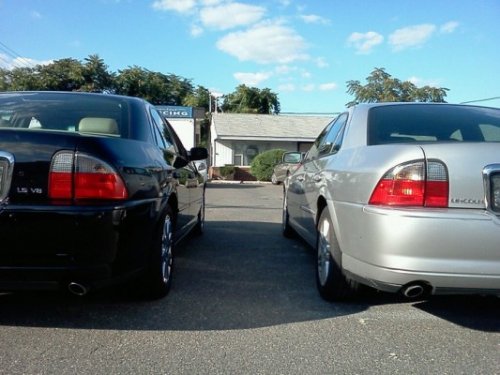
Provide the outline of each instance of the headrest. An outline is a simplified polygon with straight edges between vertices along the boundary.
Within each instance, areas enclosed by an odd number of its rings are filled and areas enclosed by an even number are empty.
[[[106,134],[115,135],[119,135],[119,131],[118,126],[116,120],[111,118],[89,117],[85,117],[80,120],[78,128],[79,132],[89,133]]]

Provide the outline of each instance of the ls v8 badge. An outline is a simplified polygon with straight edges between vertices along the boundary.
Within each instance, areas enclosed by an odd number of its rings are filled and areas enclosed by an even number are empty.
[[[16,192],[19,194],[43,194],[43,189],[41,188],[37,188],[17,187]]]

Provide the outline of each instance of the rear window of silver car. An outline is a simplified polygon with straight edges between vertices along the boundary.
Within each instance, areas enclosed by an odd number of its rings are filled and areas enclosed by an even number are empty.
[[[368,118],[368,145],[374,145],[398,143],[433,142],[500,142],[500,109],[468,106],[437,104],[412,104],[406,105],[390,105],[370,108]]]

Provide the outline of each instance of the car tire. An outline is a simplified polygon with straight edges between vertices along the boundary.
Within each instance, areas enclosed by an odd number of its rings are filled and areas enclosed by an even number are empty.
[[[156,299],[161,298],[167,295],[170,289],[172,281],[173,259],[173,236],[174,220],[173,211],[170,205],[168,205],[160,223],[154,241],[147,269],[140,286],[142,289],[140,294],[148,299]]]
[[[353,280],[347,279],[343,273],[341,265],[341,252],[334,230],[333,225],[328,208],[325,207],[320,216],[317,227],[317,236],[316,255],[317,259],[316,266],[316,281],[318,290],[322,298],[328,301],[343,301],[351,299],[357,295],[360,284]]]
[[[295,232],[294,231],[289,222],[289,216],[287,200],[287,196],[285,188],[284,187],[282,214],[282,230],[283,236],[289,238],[293,237]]]
[[[271,177],[271,183],[274,185],[279,185],[279,182],[275,173],[273,172],[272,176]]]

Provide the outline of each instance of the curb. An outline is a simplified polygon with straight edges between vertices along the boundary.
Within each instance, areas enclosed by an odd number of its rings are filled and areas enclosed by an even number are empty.
[[[208,180],[207,183],[210,184],[218,184],[237,185],[243,184],[262,185],[272,185],[272,183],[271,182],[263,181],[244,181],[226,180]]]

